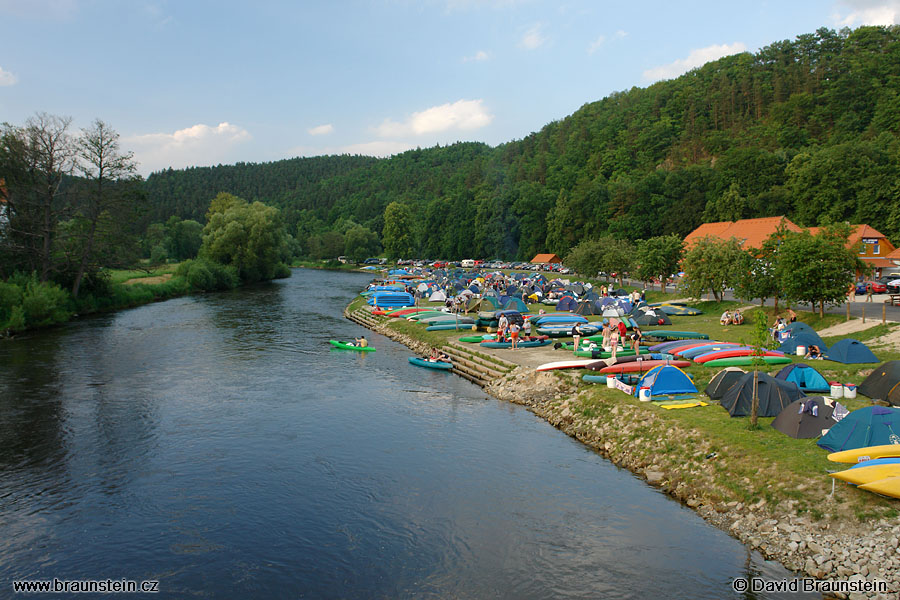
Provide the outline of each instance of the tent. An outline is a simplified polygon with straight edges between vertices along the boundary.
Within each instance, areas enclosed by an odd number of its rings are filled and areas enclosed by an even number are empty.
[[[616,318],[621,317],[625,315],[625,311],[620,307],[616,305],[610,305],[605,306],[601,313],[603,317],[609,317]]]
[[[852,412],[835,425],[829,431],[817,444],[821,447],[831,452],[835,452],[878,445],[900,444],[900,409],[891,407],[873,406],[868,406]]]
[[[801,322],[794,322],[788,324],[784,329],[783,333],[791,337],[795,337],[800,334],[805,334],[818,335],[812,327],[805,323]]]
[[[521,313],[528,313],[528,308],[524,301],[519,298],[510,298],[503,306],[504,310],[513,310],[517,311]]]
[[[878,359],[864,343],[854,339],[846,338],[834,344],[824,356],[829,360],[846,364],[867,363],[878,363]]]
[[[819,396],[800,399],[787,406],[775,419],[771,424],[773,428],[795,439],[803,439],[816,438],[823,435],[837,423],[833,418],[834,407],[824,398]]]
[[[827,351],[827,347],[819,336],[814,332],[811,333],[803,332],[788,338],[781,343],[778,350],[787,354],[795,354],[797,346],[804,346],[808,349],[811,345],[815,345],[823,352]]]
[[[562,297],[556,304],[556,310],[559,312],[574,311],[577,307],[577,303],[572,296],[566,296]]]
[[[521,326],[524,322],[524,318],[519,311],[515,310],[503,310],[494,312],[494,319],[499,320],[500,316],[504,314],[507,318],[507,321],[511,324],[515,323]]]
[[[688,393],[697,393],[697,389],[690,377],[678,367],[671,365],[661,365],[651,369],[641,378],[635,387],[634,394],[638,396],[640,388],[649,388],[651,396],[660,395],[670,395]]]
[[[887,361],[877,368],[859,385],[858,389],[859,393],[873,399],[879,399],[884,400],[895,406],[900,405],[900,360]]]
[[[759,372],[758,377],[758,394],[759,398],[758,417],[775,417],[788,405],[795,400],[806,396],[796,384],[776,379],[765,373]],[[754,374],[750,372],[744,375],[727,390],[719,402],[733,417],[750,415],[752,403]]]
[[[597,301],[587,301],[579,302],[574,312],[580,315],[599,315],[603,313],[603,309]]]
[[[776,379],[780,379],[797,384],[799,388],[805,392],[830,392],[830,385],[822,375],[814,368],[809,365],[802,363],[795,363],[786,366],[775,375]]]
[[[738,367],[727,367],[715,375],[711,380],[704,391],[705,394],[712,399],[717,400],[721,399],[724,395],[746,372]]]
[[[432,302],[443,302],[447,300],[447,297],[443,290],[436,290],[430,294],[428,300]]]

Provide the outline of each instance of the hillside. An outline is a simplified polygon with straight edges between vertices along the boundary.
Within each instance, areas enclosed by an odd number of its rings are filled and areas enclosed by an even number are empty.
[[[290,225],[311,236],[355,222],[381,233],[384,208],[394,200],[410,208],[417,253],[433,257],[494,256],[529,258],[540,250],[563,254],[583,237],[608,233],[633,240],[669,233],[684,235],[705,221],[784,215],[804,227],[842,221],[870,224],[900,244],[900,26],[835,31],[824,28],[767,46],[755,54],[745,53],[720,59],[672,80],[613,94],[525,137],[493,148],[475,142],[410,151],[388,159],[335,156],[162,172],[151,175],[146,183],[152,214],[161,220],[172,214],[200,219],[210,199],[221,190],[281,206]]]

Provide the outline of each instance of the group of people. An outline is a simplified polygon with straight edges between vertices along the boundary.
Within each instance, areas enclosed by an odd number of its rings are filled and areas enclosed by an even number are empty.
[[[501,313],[498,323],[498,341],[505,341],[507,334],[511,343],[511,349],[517,349],[520,338],[520,332],[522,335],[522,339],[531,340],[531,324],[530,319],[525,319],[521,326],[515,322],[510,322],[505,313]]]
[[[744,315],[737,309],[733,312],[726,310],[720,318],[720,324],[724,326],[733,325],[739,325],[743,324],[744,320]]]
[[[611,353],[611,357],[615,359],[621,339],[623,347],[631,347],[637,355],[639,352],[640,344],[643,337],[641,330],[638,326],[633,326],[631,335],[628,332],[627,327],[622,320],[614,319],[603,319],[602,324],[602,344],[601,346],[604,350],[608,348]],[[583,333],[579,325],[576,324],[572,329],[573,345],[573,351],[579,351],[579,343]],[[587,349],[596,349],[596,344],[591,344]]]

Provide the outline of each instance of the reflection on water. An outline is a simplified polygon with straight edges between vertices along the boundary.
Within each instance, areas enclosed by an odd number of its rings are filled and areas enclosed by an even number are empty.
[[[363,275],[303,271],[286,280],[239,291],[179,299],[75,323],[0,345],[0,573],[7,586],[12,579],[159,579],[163,597],[459,597],[556,598],[735,597],[729,581],[753,571],[773,579],[787,576],[779,566],[764,562],[690,512],[520,408],[487,398],[480,389],[448,373],[417,369],[407,363],[408,349],[371,334],[377,352],[365,354],[330,349],[327,339],[359,336],[360,328],[340,317],[343,306],[367,281]]]

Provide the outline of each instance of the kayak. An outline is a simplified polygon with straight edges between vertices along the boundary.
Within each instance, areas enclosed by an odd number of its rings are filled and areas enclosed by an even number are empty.
[[[890,444],[886,445],[872,446],[853,449],[832,453],[827,456],[829,461],[842,463],[857,463],[887,457],[900,457],[900,444]]]
[[[657,366],[666,365],[670,365],[682,368],[690,366],[692,362],[683,360],[643,360],[638,361],[622,363],[600,369],[599,373],[623,373],[646,372]]]
[[[701,364],[714,360],[738,357],[751,357],[756,349],[744,347],[737,348],[715,351],[694,357],[694,362]],[[785,353],[776,351],[764,351],[763,357],[779,356],[783,357]]]
[[[516,348],[524,348],[539,347],[547,345],[551,343],[551,340],[547,339],[538,339],[540,340],[524,341],[519,341]],[[511,342],[483,341],[479,345],[486,348],[505,349],[511,349]]]
[[[691,359],[704,353],[740,347],[740,345],[735,343],[720,343],[718,344],[705,344],[698,347],[687,348],[685,347],[673,350],[673,353],[687,359]]]
[[[644,337],[650,337],[664,339],[701,339],[705,340],[709,338],[708,334],[698,333],[699,332],[679,331],[671,331],[652,330],[643,332]]]
[[[895,476],[859,485],[857,488],[895,498],[900,498],[900,477]]]
[[[706,341],[693,341],[691,342],[666,351],[676,355],[682,355],[679,353],[689,350],[703,346],[708,346],[710,342]]]
[[[710,367],[745,366],[752,366],[754,357],[746,356],[740,357],[724,358],[708,361],[702,365]],[[756,357],[760,359],[768,365],[774,365],[787,364],[792,362],[791,358],[784,356],[763,356],[761,357]]]
[[[543,364],[537,367],[535,371],[544,371],[577,368],[583,368],[595,361],[592,359],[582,359],[584,360],[579,360],[557,361]]]
[[[829,474],[832,477],[854,485],[862,485],[891,477],[900,477],[900,458],[878,458],[859,463],[847,470]]]
[[[453,322],[449,322],[426,326],[426,331],[441,331],[464,330],[471,330],[478,327],[472,323],[461,323],[457,324]]]
[[[600,359],[611,358],[612,352],[603,350],[599,348],[595,350],[579,350],[574,352],[574,356],[589,358]],[[637,356],[633,349],[624,349],[622,350],[618,350],[616,354],[617,357],[632,356]],[[642,355],[649,355],[649,348],[641,347],[639,354]],[[570,347],[567,351],[572,351]]]
[[[433,361],[419,357],[409,357],[408,360],[411,364],[432,369],[443,370],[449,370],[453,367],[452,363],[443,361]]]
[[[650,347],[651,352],[672,352],[677,348],[682,348],[688,345],[692,345],[697,343],[696,340],[686,339],[688,340],[676,340],[663,342],[652,345]],[[646,335],[645,331],[644,335]]]
[[[639,361],[663,360],[667,360],[671,361],[676,359],[672,355],[659,353],[625,356],[617,356],[615,359],[611,358],[600,359],[586,367],[588,370],[597,371],[610,366]]]
[[[459,341],[466,343],[479,343],[490,340],[495,339],[491,336],[487,338],[481,335],[472,335],[470,336],[464,336],[459,338]]]
[[[348,350],[352,350],[362,352],[369,352],[376,351],[376,348],[369,346],[364,347],[360,347],[350,343],[334,340],[329,340],[329,343],[336,348]]]

